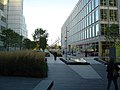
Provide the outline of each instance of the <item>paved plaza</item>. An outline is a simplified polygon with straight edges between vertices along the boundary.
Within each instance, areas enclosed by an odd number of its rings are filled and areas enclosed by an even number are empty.
[[[48,72],[48,77],[43,79],[38,78],[34,78],[16,77],[6,77],[0,76],[0,90],[32,90],[43,80],[53,80],[53,82],[54,82],[51,90],[106,90],[107,85],[106,70],[106,66],[103,64],[97,61],[96,61],[92,58],[91,57],[85,58],[88,63],[89,61],[90,65],[67,65],[59,59],[62,57],[58,58],[55,62],[53,55],[50,55],[50,57],[47,57],[47,61],[49,69]],[[120,87],[120,79],[119,77],[118,81],[119,89]],[[112,90],[114,90],[114,86],[112,82],[111,89]],[[37,90],[41,90],[40,88]],[[64,58],[63,56],[62,58]]]

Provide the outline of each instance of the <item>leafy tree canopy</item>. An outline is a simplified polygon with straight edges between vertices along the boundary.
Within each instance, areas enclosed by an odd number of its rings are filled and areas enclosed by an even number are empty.
[[[44,50],[45,49],[47,45],[47,41],[48,35],[47,31],[42,29],[43,28],[37,28],[34,32],[32,36],[33,36],[34,41],[36,41],[39,45],[39,49],[42,48]]]
[[[105,38],[110,41],[113,41],[115,47],[115,44],[119,42],[120,38],[119,25],[117,24],[111,24],[113,25],[109,25],[106,27],[105,34]]]

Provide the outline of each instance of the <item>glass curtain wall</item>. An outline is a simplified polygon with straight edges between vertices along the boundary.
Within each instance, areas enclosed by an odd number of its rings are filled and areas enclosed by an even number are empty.
[[[117,23],[118,23],[118,12],[117,1],[119,0],[79,0],[79,1],[76,5],[72,12],[64,24],[62,28],[66,28],[66,26],[68,31],[69,31],[67,34],[68,38],[67,38],[69,49],[70,47],[72,51],[74,49],[72,48],[73,46],[76,51],[75,47],[75,45],[77,49],[78,47],[80,48],[76,50],[81,50],[85,51],[85,49],[88,49],[90,51],[94,51],[94,53],[98,53],[100,49],[101,50],[104,49],[101,44],[103,44],[105,45],[104,41],[101,37],[105,35],[105,30],[108,24]]]

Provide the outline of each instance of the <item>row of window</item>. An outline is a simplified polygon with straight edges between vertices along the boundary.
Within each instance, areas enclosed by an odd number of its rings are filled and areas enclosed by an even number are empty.
[[[80,14],[71,22],[68,27],[68,31],[69,29],[72,34],[73,34],[84,29],[85,28],[91,25],[92,24],[96,23],[99,19],[98,9],[96,9],[96,10],[84,18],[85,19],[79,20],[79,18],[76,18],[80,16],[79,15],[82,15]]]
[[[80,12],[76,17],[76,19],[75,17],[71,23],[69,23],[68,28],[70,31],[76,24],[78,28],[79,26],[80,31],[81,30],[86,27],[94,23],[99,20],[99,10],[97,9],[82,19],[80,19],[81,15]]]
[[[108,9],[102,9],[100,10],[101,14],[100,12],[101,16],[100,14],[101,18],[101,20],[104,21],[109,21],[107,20],[112,21],[117,21],[118,15],[118,11],[116,10],[109,10],[108,12]],[[108,18],[108,16],[109,16],[109,17]]]
[[[4,6],[0,1],[0,8],[3,12],[4,9]]]
[[[99,12],[98,8],[94,8],[97,7],[99,5],[98,0],[89,0],[91,1],[87,0],[81,0],[72,14],[70,20],[67,20],[70,22],[68,26],[68,30],[70,30],[69,35],[70,38],[69,39],[73,41],[71,42],[76,41],[83,40],[85,39],[94,37],[98,35],[97,32],[98,34],[99,29],[98,25],[90,25],[98,21],[99,19]]]
[[[90,0],[88,4],[88,0],[81,0],[77,5],[71,15],[69,19],[71,19],[69,21],[71,22],[76,16],[76,14],[77,16],[80,12],[82,16],[81,17],[80,15],[81,19],[85,17],[85,16],[91,12],[93,11],[91,10],[93,10],[99,5],[98,0]]]
[[[107,21],[108,21],[109,18],[109,21],[117,21],[118,15],[118,11],[114,9],[115,10],[110,9],[108,12],[108,9],[100,9],[100,12],[98,7],[97,9],[98,4],[99,6],[99,0],[79,0],[79,4],[77,4],[77,8],[76,6],[74,10],[72,13],[69,18],[68,18],[66,22],[67,24],[67,30],[69,30],[68,38],[69,43],[76,42],[82,40],[88,39],[99,35],[101,33],[103,35],[104,35],[104,31],[106,26],[105,25],[101,25],[101,32],[99,32],[100,28],[99,29],[99,24],[96,24],[98,20]],[[112,6],[116,6],[117,0],[109,0],[109,5]],[[100,4],[102,5],[102,3],[107,3],[104,5],[107,5],[108,0],[100,0]]]
[[[82,30],[87,27],[99,20],[98,9],[94,12],[95,13],[89,14],[90,15],[86,17],[79,22],[78,21],[77,19],[74,19],[71,23],[68,28],[72,34],[78,33],[77,32]],[[109,20],[112,21],[117,21],[117,10],[110,10],[110,14],[108,15],[110,15]],[[108,18],[106,14],[104,15],[103,11],[104,12],[105,11],[106,13],[106,10],[102,9],[101,10],[101,20],[103,20],[107,21],[107,17]],[[77,24],[76,25],[76,23],[77,23]]]
[[[68,33],[69,40],[67,41],[74,42],[87,39],[94,37],[99,35],[99,24],[94,24],[96,25],[89,26],[89,27],[82,30],[72,35],[71,33]],[[70,36],[70,34],[71,34],[71,35]]]
[[[100,5],[103,6],[109,6],[107,5],[112,6],[114,6],[112,7],[117,6],[117,4],[118,0],[100,0]]]
[[[84,18],[84,17],[92,12],[99,4],[99,0],[83,0],[79,1],[79,2],[70,16],[68,22],[69,20],[68,24],[69,23],[75,19],[76,17],[75,23],[76,21],[76,20],[80,20]],[[111,9],[110,12],[112,14],[109,14],[113,16],[110,16],[110,21],[115,20],[116,20],[117,16],[117,12],[115,11],[114,13]],[[108,13],[106,11],[100,11],[103,13],[104,12],[104,14],[101,14],[103,15],[101,16],[103,21],[104,18],[104,21],[107,17],[107,15],[105,13]],[[109,0],[110,7],[113,3],[113,5],[116,5],[117,1],[118,0]],[[109,1],[107,0],[100,0],[101,5],[103,4],[101,3],[106,3]],[[115,15],[116,18],[114,18]],[[78,15],[79,13],[79,17]]]
[[[105,35],[105,30],[106,30],[106,28],[107,28],[108,24],[101,24],[99,28],[99,24],[95,24],[95,25],[89,27],[82,30],[74,34],[70,34],[70,33],[68,35],[69,36],[69,40],[70,42],[76,42],[82,40],[88,39],[99,35],[100,34],[99,31],[101,27],[101,35]],[[74,31],[76,31],[74,30]],[[74,28],[75,29],[75,28]]]

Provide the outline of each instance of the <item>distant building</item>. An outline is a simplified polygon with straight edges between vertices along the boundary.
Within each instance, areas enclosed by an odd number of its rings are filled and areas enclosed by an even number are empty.
[[[108,24],[110,25],[114,23],[115,24],[119,24],[120,17],[120,13],[117,12],[120,11],[120,0],[79,0],[78,2],[69,16],[63,25],[61,29],[61,41],[62,49],[69,52],[73,51],[76,52],[83,52],[86,50],[92,53],[88,53],[92,55],[107,56],[108,48],[110,47],[111,43],[106,42],[104,37],[105,33],[105,29]]]

